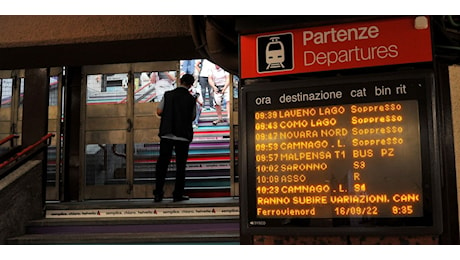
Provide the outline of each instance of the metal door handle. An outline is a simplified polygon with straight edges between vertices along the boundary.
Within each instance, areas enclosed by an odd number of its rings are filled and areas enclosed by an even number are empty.
[[[128,127],[126,130],[129,132],[131,132],[131,131],[133,128],[133,123],[131,119],[127,119]]]

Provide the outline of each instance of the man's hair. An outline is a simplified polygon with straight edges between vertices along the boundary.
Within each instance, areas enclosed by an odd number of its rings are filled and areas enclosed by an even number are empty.
[[[180,80],[182,84],[189,87],[192,86],[195,80],[193,76],[194,75],[188,74],[184,74],[181,78]]]

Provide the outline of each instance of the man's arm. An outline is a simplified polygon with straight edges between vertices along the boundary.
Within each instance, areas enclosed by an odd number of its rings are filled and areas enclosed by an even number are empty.
[[[196,105],[193,106],[192,119],[192,123],[196,117],[197,112],[196,109]]]
[[[230,86],[230,74],[228,73],[226,73],[226,77],[225,86],[223,88],[222,93],[225,93],[226,89]]]
[[[212,88],[215,93],[216,91],[217,93],[218,89],[215,85],[212,74],[211,72],[208,77],[208,82],[209,84]]]
[[[157,107],[157,115],[160,116],[161,116],[163,111],[164,105],[164,95],[161,101],[160,101]]]
[[[200,64],[201,66],[201,61],[197,61],[196,63],[195,61],[195,70],[197,71],[198,75],[199,77],[200,75],[201,69]]]

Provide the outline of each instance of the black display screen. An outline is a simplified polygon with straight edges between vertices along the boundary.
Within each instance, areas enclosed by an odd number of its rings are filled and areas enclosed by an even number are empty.
[[[337,231],[358,232],[419,232],[434,233],[439,232],[439,186],[433,122],[431,95],[434,86],[432,73],[427,72],[378,75],[311,82],[305,81],[251,84],[242,89],[245,112],[243,117],[246,134],[244,140],[246,154],[244,164],[246,186],[243,194],[247,212],[247,229],[262,231],[270,229],[268,233],[301,232],[320,232],[333,233]]]

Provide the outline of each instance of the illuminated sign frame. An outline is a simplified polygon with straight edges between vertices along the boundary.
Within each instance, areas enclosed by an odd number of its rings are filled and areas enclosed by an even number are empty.
[[[256,82],[242,87],[242,105],[246,108],[240,116],[245,135],[241,137],[241,180],[240,184],[242,229],[243,234],[303,235],[372,234],[380,235],[385,234],[438,234],[442,232],[440,189],[440,165],[437,150],[434,105],[434,74],[429,70],[421,70],[413,72],[389,73],[318,80],[307,80],[276,82]],[[257,152],[255,135],[258,122],[270,122],[255,119],[256,114],[265,111],[278,111],[325,107],[338,107],[351,105],[380,104],[401,104],[413,110],[409,114],[419,116],[416,120],[408,120],[411,127],[419,130],[419,137],[411,146],[418,146],[419,155],[413,157],[419,160],[411,161],[414,165],[403,165],[407,167],[421,170],[414,170],[413,175],[420,178],[421,194],[420,202],[423,208],[418,210],[418,216],[403,215],[380,216],[354,214],[344,216],[311,217],[307,211],[304,215],[287,215],[269,216],[257,213],[258,199],[262,185],[256,179],[261,171],[256,164],[256,156],[265,155]],[[306,94],[341,92],[340,98],[326,98],[322,97],[307,99],[300,98],[299,93]],[[292,99],[289,103],[285,100],[288,96]],[[329,164],[334,164],[333,159]]]
[[[240,35],[241,78],[256,78],[301,73],[381,66],[433,61],[432,53],[431,32],[429,18],[425,17],[407,16],[380,20],[330,25],[324,26],[245,35]],[[417,17],[427,22],[423,28],[416,26]]]

